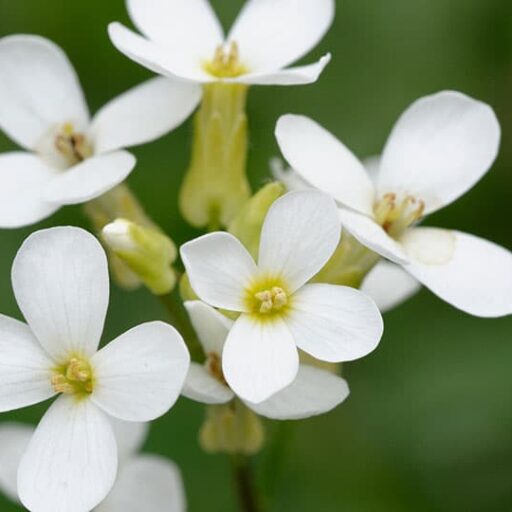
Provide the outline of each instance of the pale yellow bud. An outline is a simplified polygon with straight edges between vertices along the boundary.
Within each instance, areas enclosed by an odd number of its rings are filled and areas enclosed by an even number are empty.
[[[124,219],[118,219],[103,228],[102,233],[103,242],[119,259],[123,261],[136,276],[156,295],[162,295],[168,293],[173,289],[176,282],[176,276],[172,266],[177,256],[177,250],[171,239],[161,232],[153,228],[141,226],[131,221]]]

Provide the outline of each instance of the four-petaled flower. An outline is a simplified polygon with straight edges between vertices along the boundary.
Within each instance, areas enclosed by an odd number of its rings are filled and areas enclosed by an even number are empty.
[[[260,403],[291,384],[296,377],[299,367],[298,347],[319,360],[333,362],[350,361],[364,356],[374,350],[383,332],[382,318],[373,300],[354,288],[324,284],[306,284],[328,261],[338,244],[341,230],[335,202],[324,193],[311,190],[289,193],[275,202],[268,212],[262,230],[257,265],[238,239],[227,233],[212,233],[187,243],[181,247],[181,253],[192,287],[201,300],[215,307],[241,313],[229,333],[222,354],[223,375],[233,391],[243,399],[255,403]]]
[[[278,121],[276,132],[278,143],[289,164],[309,184],[328,193],[337,200],[340,207],[339,217],[343,226],[363,244],[384,257],[398,264],[443,300],[468,313],[483,317],[495,317],[512,314],[512,252],[485,240],[459,231],[415,226],[423,217],[454,201],[473,186],[488,170],[496,158],[500,137],[500,128],[494,113],[490,107],[460,93],[447,91],[418,100],[404,113],[395,126],[387,143],[373,179],[359,160],[336,138],[309,118],[293,115],[285,115]]]
[[[13,140],[29,152],[10,152],[0,156],[0,227],[11,228],[32,224],[47,217],[64,205],[83,203],[100,196],[123,181],[135,167],[135,157],[122,149],[154,140],[180,125],[192,112],[200,101],[201,92],[198,86],[159,78],[151,79],[116,98],[104,106],[91,121],[88,109],[75,71],[63,51],[52,42],[37,36],[17,35],[0,38],[0,128]]]
[[[270,85],[284,85],[307,84],[316,81],[330,59],[329,53],[314,64],[303,66],[286,68],[303,56],[321,40],[333,21],[335,8],[334,0],[248,0],[226,39],[221,25],[207,0],[127,0],[128,9],[133,22],[146,37],[140,36],[117,22],[109,25],[109,34],[114,45],[132,60],[161,75],[197,83],[207,83],[221,81],[232,83]]]
[[[104,499],[114,483],[118,461],[116,442],[109,417],[138,422],[154,420],[170,409],[178,397],[189,367],[189,354],[181,336],[172,326],[161,322],[150,322],[131,329],[98,351],[98,347],[108,304],[109,286],[106,256],[98,241],[91,235],[79,228],[63,227],[36,232],[24,242],[13,264],[12,281],[16,298],[28,324],[0,315],[0,351],[2,358],[0,369],[0,411],[8,411],[31,405],[59,395],[41,420],[23,455],[18,472],[18,491],[21,502],[32,512],[88,512]]]
[[[119,468],[115,484],[106,499],[93,512],[126,512],[126,504],[129,503],[133,510],[145,510],[149,512],[184,512],[186,508],[185,492],[180,471],[174,463],[160,456],[138,453],[147,437],[149,427],[147,423],[126,422],[118,420],[111,420],[118,448]],[[34,428],[26,424],[16,423],[7,423],[0,426],[0,452],[2,456],[2,463],[0,467],[0,490],[14,502],[19,502],[17,483],[17,474],[20,461],[34,434]]]
[[[222,355],[225,342],[234,322],[210,306],[200,301],[190,301],[185,304],[206,356],[205,364],[191,363],[182,394],[190,399],[209,404],[223,404],[235,399],[235,394],[229,387],[223,375],[222,366]],[[258,404],[245,401],[246,405],[256,413],[272,419],[284,420],[301,419],[328,412],[345,400],[349,394],[349,389],[345,380],[331,372],[308,364],[301,364],[296,377],[291,384],[268,399]]]

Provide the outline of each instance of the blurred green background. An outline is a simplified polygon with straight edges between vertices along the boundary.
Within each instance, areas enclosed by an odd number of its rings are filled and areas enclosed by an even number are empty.
[[[287,455],[278,463],[265,452],[257,459],[257,470],[268,469],[276,489],[272,511],[371,512],[393,511],[502,512],[512,511],[512,319],[482,320],[465,316],[424,291],[404,306],[386,315],[386,334],[378,350],[368,358],[346,366],[345,374],[353,391],[348,401],[329,415],[278,428]],[[255,188],[268,178],[268,158],[278,153],[272,130],[279,115],[288,112],[309,114],[330,129],[360,156],[378,154],[397,116],[416,98],[446,88],[459,90],[492,104],[503,125],[503,143],[498,163],[477,187],[449,208],[428,219],[427,223],[469,231],[493,240],[512,250],[512,6],[511,0],[339,0],[335,24],[323,42],[305,61],[311,61],[329,49],[334,58],[319,82],[311,87],[253,88],[249,100],[251,139],[249,171]],[[74,2],[59,0],[0,0],[0,36],[15,33],[37,33],[52,39],[65,49],[78,71],[92,111],[151,74],[115,51],[106,35],[107,24],[114,20],[129,22],[122,0],[93,0]],[[223,457],[202,454],[195,440],[203,413],[202,406],[182,399],[168,415],[154,423],[146,448],[174,459],[184,472],[190,511],[236,511],[231,486],[228,461]],[[176,194],[189,157],[191,122],[158,142],[134,150],[140,164],[128,181],[152,215],[180,244],[195,235],[178,216]],[[134,324],[166,316],[158,301],[144,291],[126,293],[114,288],[104,339],[109,340]],[[11,262],[22,240],[36,228],[0,232],[0,312],[19,317],[9,278]],[[87,225],[79,207],[67,207],[38,227],[66,224]],[[243,0],[212,1],[226,26],[233,20]],[[37,421],[47,405],[2,416],[5,420]],[[0,134],[0,150],[13,149],[13,144]],[[20,510],[0,498],[1,512]]]

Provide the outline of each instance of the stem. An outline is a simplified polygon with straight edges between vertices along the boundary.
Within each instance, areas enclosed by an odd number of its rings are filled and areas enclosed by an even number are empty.
[[[237,454],[232,456],[232,468],[234,483],[237,492],[240,509],[243,512],[262,512],[262,509],[259,497],[257,493],[251,464],[251,460],[249,457]]]
[[[174,298],[171,294],[167,294],[158,296],[162,304],[165,308],[170,318],[172,324],[180,333],[182,335],[189,350],[192,360],[197,361],[204,361],[204,353],[201,345],[198,340],[195,332],[181,303]]]

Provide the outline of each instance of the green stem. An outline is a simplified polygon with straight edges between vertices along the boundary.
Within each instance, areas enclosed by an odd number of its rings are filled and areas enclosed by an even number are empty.
[[[170,318],[172,324],[180,333],[183,337],[188,348],[193,361],[202,362],[205,356],[201,345],[199,342],[195,332],[181,303],[174,298],[172,294],[167,294],[158,296],[162,304],[165,308]]]
[[[232,455],[231,457],[233,478],[241,512],[262,512],[261,500],[257,492],[250,458],[242,455]]]

